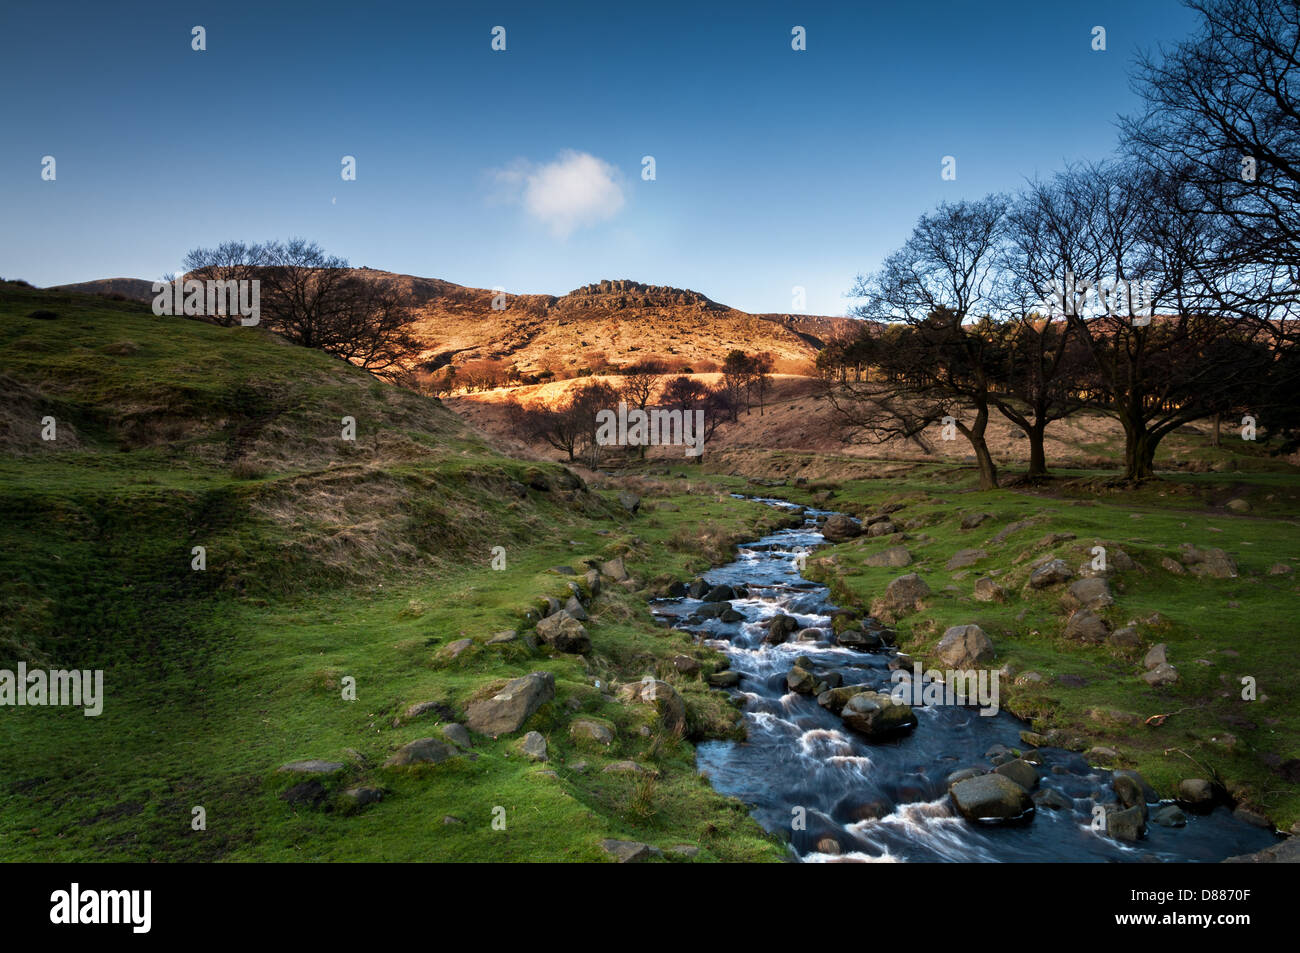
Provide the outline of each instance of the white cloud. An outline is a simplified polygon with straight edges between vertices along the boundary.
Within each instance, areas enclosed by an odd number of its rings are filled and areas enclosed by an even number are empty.
[[[496,182],[509,192],[511,198],[521,202],[528,214],[548,227],[557,237],[565,238],[577,228],[590,226],[611,218],[624,206],[624,197],[617,171],[608,163],[588,153],[566,150],[552,162],[540,165],[518,160],[495,173]]]

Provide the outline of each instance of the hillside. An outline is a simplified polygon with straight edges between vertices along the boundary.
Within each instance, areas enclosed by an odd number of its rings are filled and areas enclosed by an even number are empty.
[[[770,351],[782,369],[800,368],[812,360],[825,341],[852,326],[850,319],[792,314],[750,314],[713,301],[698,292],[624,280],[595,282],[562,296],[506,293],[504,310],[492,309],[496,291],[462,286],[446,281],[369,269],[353,270],[397,290],[418,315],[411,332],[421,345],[408,361],[411,368],[428,370],[478,360],[504,361],[526,375],[549,369],[563,377],[607,361],[618,366],[651,357],[702,371],[720,363],[733,347],[752,352]],[[87,282],[50,289],[152,300],[150,282],[121,278]]]
[[[55,286],[45,290],[55,292],[65,292],[75,294],[94,295],[123,298],[136,301],[149,302],[153,300],[154,294],[151,281],[134,278],[109,278]]]
[[[702,860],[776,859],[780,851],[738,806],[697,781],[691,741],[734,733],[738,714],[704,679],[717,666],[717,653],[653,626],[643,598],[652,573],[699,571],[732,540],[764,533],[784,517],[759,505],[737,508],[707,485],[676,484],[672,511],[635,525],[612,491],[594,491],[564,467],[503,456],[438,402],[382,383],[355,367],[252,328],[226,328],[180,318],[157,318],[142,304],[7,285],[0,293],[0,669],[30,666],[104,671],[104,712],[95,718],[69,707],[6,708],[0,721],[0,857],[9,860],[595,860],[605,837],[695,844]],[[448,747],[471,702],[492,696],[507,680],[540,671],[554,678],[555,697],[527,722],[550,738],[550,770],[519,756],[520,730]],[[545,598],[568,598],[574,577],[589,608],[590,652],[559,653],[530,634]],[[683,700],[687,733],[664,733],[654,709],[600,692],[649,673],[669,681]],[[641,581],[594,593],[587,566],[621,556]],[[608,726],[617,740],[589,749],[570,737],[570,721],[581,716]],[[444,763],[387,768],[396,750],[425,738]],[[278,767],[312,759],[335,765],[326,776],[304,776]],[[647,767],[649,782],[599,769],[630,758]],[[493,804],[509,811],[509,835],[484,836]],[[698,659],[694,673],[678,672],[673,656]],[[343,417],[356,420],[356,442],[342,440]],[[198,806],[209,819],[203,833],[189,826]]]
[[[491,311],[492,291],[458,288],[425,300],[414,334],[427,344],[418,361],[431,368],[472,359],[502,360],[526,374],[548,369],[562,375],[608,363],[622,365],[653,357],[679,367],[706,370],[721,363],[730,349],[771,353],[782,370],[805,365],[814,359],[823,339],[848,326],[848,319],[749,314],[712,301],[696,292],[619,280],[587,285],[561,297],[529,295],[508,296],[505,311]]]
[[[1284,672],[1293,650],[1296,482],[1284,465],[1234,446],[1207,457],[1202,434],[1170,444],[1202,464],[1240,472],[1175,475],[1139,492],[1105,490],[1106,472],[1076,473],[1052,488],[974,494],[971,474],[960,466],[771,447],[778,433],[821,440],[806,380],[781,378],[769,412],[753,415],[700,466],[659,459],[631,477],[581,476],[522,447],[511,457],[438,401],[392,387],[345,363],[286,343],[263,330],[152,316],[146,305],[1,284],[0,298],[0,663],[103,670],[104,713],[87,719],[77,708],[14,707],[0,719],[0,857],[13,860],[608,860],[607,839],[651,844],[669,860],[780,860],[786,852],[737,802],[700,780],[696,743],[742,735],[738,704],[710,685],[725,662],[712,647],[653,623],[646,600],[730,557],[733,545],[803,519],[732,495],[767,493],[869,519],[901,509],[900,520],[820,552],[809,568],[855,616],[865,614],[900,571],[881,555],[901,546],[934,588],[924,607],[896,624],[899,643],[927,658],[947,625],[980,624],[996,642],[999,663],[1042,680],[1007,686],[1005,705],[1073,750],[1138,768],[1168,797],[1183,778],[1208,772],[1250,823],[1291,825],[1297,816],[1294,691],[1272,677],[1248,710],[1227,691],[1239,674]],[[1062,594],[1014,587],[1045,553],[1078,564],[1098,539],[1132,554],[1103,619],[1117,633],[1138,629],[1136,644],[1072,642]],[[532,672],[554,680],[554,693],[506,731],[462,733],[471,709]],[[583,607],[589,651],[569,653],[542,638],[538,620],[573,595]],[[1206,578],[1177,561],[1210,544],[1226,547],[1239,569],[1229,578]],[[1141,679],[1144,651],[1167,642],[1183,681],[1156,690]],[[1000,603],[975,598],[971,543],[1009,587]],[[671,688],[681,713],[624,694],[649,674]],[[545,762],[525,752],[525,731],[546,742]],[[356,420],[356,442],[341,440],[342,418]],[[58,439],[41,439],[52,416]],[[207,829],[189,826],[202,807]]]

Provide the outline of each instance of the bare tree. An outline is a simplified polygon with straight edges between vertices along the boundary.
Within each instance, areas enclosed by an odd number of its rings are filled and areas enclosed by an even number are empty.
[[[644,411],[659,389],[661,380],[665,369],[661,363],[650,359],[627,367],[623,371],[623,375],[618,391],[619,397],[630,405]],[[648,449],[643,445],[638,448],[638,457],[643,460]]]
[[[252,245],[234,241],[225,242],[213,249],[197,248],[185,255],[185,266],[197,278],[226,281],[259,280],[262,286],[261,307],[264,326],[295,343],[326,351],[382,376],[395,377],[402,374],[401,362],[416,349],[408,330],[415,317],[406,301],[396,291],[376,279],[353,272],[345,259],[327,254],[318,244],[296,237],[285,242],[275,241]]]
[[[1197,263],[1202,282],[1217,295],[1221,307],[1250,313],[1267,304],[1291,309],[1300,272],[1300,103],[1296,92],[1300,79],[1300,5],[1293,0],[1188,0],[1185,5],[1200,14],[1200,29],[1189,40],[1141,57],[1134,85],[1147,102],[1143,113],[1122,120],[1131,153],[1143,163],[1185,182],[1187,207],[1201,218],[1222,219],[1227,227],[1219,231],[1212,255]]]
[[[257,270],[267,262],[265,246],[258,244],[250,245],[240,241],[226,241],[213,248],[196,248],[188,252],[182,261],[187,277],[199,280],[211,280],[223,282],[252,280],[258,277]],[[223,312],[213,315],[203,315],[204,319],[226,326],[240,324],[240,315]]]
[[[918,439],[926,425],[945,418],[970,443],[979,469],[981,489],[997,487],[997,468],[986,441],[994,382],[987,353],[995,344],[995,329],[990,318],[996,307],[998,255],[1009,200],[992,194],[981,200],[942,204],[935,212],[923,215],[902,248],[890,255],[876,274],[859,277],[849,295],[866,300],[853,311],[861,318],[902,325],[895,333],[886,336],[865,326],[850,352],[865,356],[864,364],[885,369],[883,374],[852,382],[840,373],[838,383],[822,378],[832,404],[850,424],[878,441],[897,436]]]

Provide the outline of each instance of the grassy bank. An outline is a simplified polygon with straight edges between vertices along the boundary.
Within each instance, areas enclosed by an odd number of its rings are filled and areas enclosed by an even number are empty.
[[[0,859],[17,860],[598,860],[605,837],[691,847],[700,860],[772,860],[784,854],[735,801],[717,795],[694,771],[691,739],[734,735],[739,716],[723,694],[704,687],[718,656],[652,623],[644,602],[658,579],[698,572],[737,541],[767,532],[784,518],[766,507],[738,504],[697,479],[641,486],[646,501],[635,516],[616,503],[614,488],[591,491],[561,466],[512,459],[496,452],[437,402],[398,390],[325,355],[287,346],[260,331],[156,317],[135,305],[6,286],[0,292],[0,378],[9,396],[0,429],[0,664],[105,670],[104,714],[52,707],[0,709]],[[405,769],[381,766],[402,743],[433,736],[508,679],[539,670],[554,674],[557,696],[511,736],[474,736],[472,748],[440,764]],[[621,555],[641,586],[608,586],[588,605],[591,653],[561,655],[529,641],[532,611],[543,596],[566,596],[589,563]],[[686,734],[667,731],[652,707],[619,701],[611,689],[649,674],[673,684],[687,706]],[[276,772],[283,763],[315,757],[344,764],[311,802],[283,798],[302,778]],[[606,724],[615,734],[610,745],[574,741],[568,730],[578,716]],[[520,733],[529,729],[547,737],[549,761],[534,764],[519,752]],[[360,785],[383,789],[383,800],[356,809],[341,794]],[[684,653],[702,662],[699,674],[680,674],[671,659]],[[636,761],[644,774],[605,773],[605,766]],[[356,441],[340,439],[343,416],[356,420]],[[57,439],[41,440],[45,417],[56,418]],[[206,569],[193,569],[193,547],[205,548]],[[427,714],[406,717],[411,704],[434,702]],[[486,644],[502,630],[519,633],[513,641]],[[204,809],[206,829],[194,830],[195,807]],[[506,568],[491,568],[498,545]]]
[[[1300,565],[1300,479],[1266,459],[1252,467],[1250,447],[1240,469],[1194,474],[1171,474],[1139,488],[1112,486],[1107,472],[1062,471],[1047,485],[978,493],[972,472],[926,465],[901,467],[878,479],[799,481],[800,457],[786,453],[765,472],[788,475],[770,482],[717,474],[719,487],[777,496],[870,519],[890,503],[901,507],[890,515],[900,532],[872,538],[864,536],[828,547],[809,561],[809,576],[829,583],[839,603],[868,611],[892,580],[905,573],[918,572],[932,590],[917,610],[897,619],[900,648],[925,661],[950,625],[978,624],[994,641],[997,667],[1006,666],[1011,676],[1001,682],[1002,704],[1060,744],[1082,750],[1103,746],[1119,753],[1098,763],[1138,768],[1163,796],[1173,796],[1181,778],[1197,777],[1220,781],[1235,801],[1286,830],[1300,820],[1300,694],[1291,675],[1299,644],[1300,590],[1293,570]],[[1025,586],[1032,567],[1049,558],[1061,558],[1078,576],[1099,545],[1110,552],[1109,585],[1115,604],[1096,611],[1113,631],[1134,626],[1136,642],[1088,644],[1066,635],[1068,583],[1041,589]],[[1200,549],[1221,548],[1235,561],[1236,577],[1197,576],[1181,550],[1188,543]],[[1141,680],[1147,648],[1163,642],[1180,678],[1175,684],[1155,688]],[[894,545],[907,548],[912,563],[903,567],[870,565],[871,557]],[[988,576],[1005,591],[1005,602],[975,600],[975,582]],[[962,549],[981,552],[968,566],[948,565]],[[1245,677],[1255,679],[1257,699],[1242,699]],[[974,528],[962,529],[963,516],[988,515]],[[1133,560],[1131,568],[1116,568],[1117,550]],[[1166,558],[1185,571],[1166,569]],[[834,464],[820,458],[821,473]]]

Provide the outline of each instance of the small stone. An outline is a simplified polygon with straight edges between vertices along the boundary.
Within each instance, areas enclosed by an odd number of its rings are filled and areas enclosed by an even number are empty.
[[[454,660],[474,645],[473,640],[469,638],[463,638],[448,644],[442,649],[440,654],[447,660]]]
[[[1053,788],[1043,788],[1034,795],[1034,800],[1036,805],[1055,811],[1071,810],[1073,806],[1073,801]]]
[[[602,769],[602,773],[617,774],[645,775],[649,773],[645,768],[633,761],[629,760],[624,760],[609,764]]]
[[[1121,810],[1117,810],[1112,806],[1107,809],[1105,814],[1106,820],[1107,832],[1112,838],[1123,842],[1134,843],[1140,839],[1144,831],[1145,825],[1144,807],[1136,806]]]
[[[1162,804],[1150,811],[1149,819],[1153,823],[1162,827],[1179,828],[1186,826],[1187,820],[1186,814],[1173,803]]]
[[[1150,670],[1162,665],[1168,664],[1167,651],[1167,645],[1164,643],[1160,643],[1153,646],[1146,654],[1143,660],[1143,667]]]
[[[1108,622],[1089,608],[1083,607],[1072,613],[1065,626],[1062,634],[1067,639],[1088,644],[1099,644],[1105,641],[1110,633],[1110,627]]]
[[[600,574],[608,577],[617,582],[625,581],[630,578],[626,568],[622,557],[617,557],[604,563],[600,567]]]
[[[419,764],[437,764],[456,756],[458,752],[454,747],[432,737],[415,740],[405,745],[384,763],[384,767],[409,766]]]
[[[536,731],[529,731],[523,738],[521,744],[521,751],[528,759],[537,762],[543,762],[548,761],[547,743],[543,735]]]
[[[1104,746],[1096,746],[1089,749],[1084,755],[1090,763],[1111,763],[1119,759],[1119,754],[1115,749]]]
[[[863,564],[869,567],[887,567],[900,568],[909,565],[912,561],[912,557],[909,551],[903,546],[891,546],[867,556]]]
[[[1114,599],[1110,591],[1109,585],[1105,578],[1098,576],[1079,579],[1070,585],[1066,599],[1067,604],[1077,607],[1086,607],[1093,610],[1103,609],[1114,604]]]
[[[1204,779],[1190,778],[1181,780],[1178,790],[1178,798],[1179,802],[1194,809],[1207,809],[1217,801],[1215,789],[1212,783]]]
[[[1003,821],[1020,819],[1033,811],[1033,802],[1028,792],[1020,785],[1001,774],[987,774],[957,782],[949,790],[949,795],[959,812],[970,821]]]
[[[988,553],[981,549],[963,549],[956,552],[945,564],[945,568],[950,571],[970,567],[980,560],[988,558]]]
[[[376,787],[364,786],[349,789],[343,793],[344,798],[357,808],[373,803],[381,801],[383,797],[383,790]]]
[[[288,763],[279,767],[276,771],[286,773],[321,775],[330,775],[342,771],[345,765],[340,763],[314,759]]]
[[[617,863],[639,863],[647,861],[651,856],[651,848],[644,843],[609,839],[601,841],[601,848]]]
[[[672,664],[677,671],[685,675],[695,675],[701,670],[700,662],[696,659],[690,656],[684,655],[676,655],[672,660]]]
[[[1112,632],[1107,639],[1109,643],[1123,649],[1133,649],[1139,647],[1142,642],[1141,636],[1135,626],[1126,626]]]
[[[570,734],[575,740],[584,741],[589,741],[608,746],[614,741],[614,733],[612,729],[603,723],[590,719],[577,719],[570,725]]]
[[[584,654],[592,649],[589,635],[578,619],[564,609],[536,623],[537,636],[540,640],[562,652],[570,654]]]
[[[1033,766],[1022,759],[1017,759],[1002,764],[995,768],[995,773],[1006,776],[1026,790],[1032,790],[1038,783],[1037,772]]]
[[[472,740],[469,732],[462,724],[452,723],[443,726],[442,731],[443,735],[450,741],[459,747],[463,749],[472,747]]]
[[[949,627],[935,649],[935,657],[950,670],[962,670],[973,669],[992,660],[995,654],[993,644],[986,634],[978,625],[969,624]]]
[[[983,602],[1004,602],[1007,597],[1005,589],[989,577],[981,577],[975,581],[973,596],[976,601]]]
[[[1032,572],[1028,580],[1028,585],[1034,589],[1043,589],[1069,581],[1075,575],[1063,559],[1052,559]]]
[[[800,694],[810,695],[814,693],[817,682],[812,673],[798,665],[794,665],[788,672],[786,678],[787,687],[790,691]]]
[[[1153,687],[1159,687],[1176,683],[1179,679],[1179,674],[1173,665],[1166,663],[1157,666],[1141,675],[1142,680]]]

